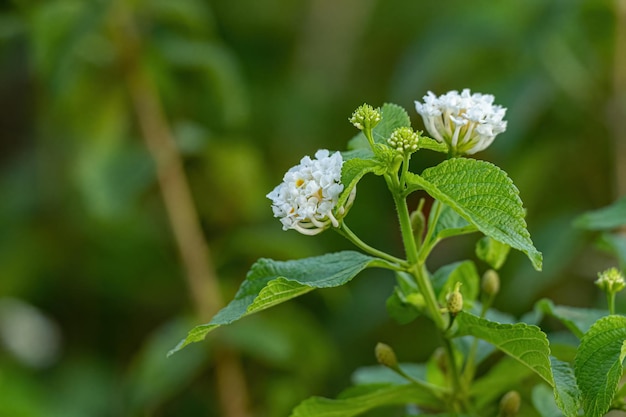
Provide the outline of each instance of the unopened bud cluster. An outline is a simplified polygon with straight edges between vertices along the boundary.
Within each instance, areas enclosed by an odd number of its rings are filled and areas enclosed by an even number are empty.
[[[393,131],[390,137],[387,141],[390,146],[395,149],[399,152],[406,153],[410,153],[415,152],[418,148],[419,134],[413,131],[413,129],[409,127],[400,127]]]
[[[598,278],[595,282],[597,286],[607,293],[616,293],[624,289],[626,285],[626,283],[622,274],[617,268],[611,268],[598,274]]]
[[[363,104],[355,110],[349,120],[357,129],[361,130],[374,128],[380,121],[382,117],[380,111],[367,104]]]

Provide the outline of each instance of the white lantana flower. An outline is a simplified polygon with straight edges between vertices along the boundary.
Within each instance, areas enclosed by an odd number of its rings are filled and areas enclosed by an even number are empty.
[[[469,89],[464,89],[460,94],[456,91],[451,91],[438,97],[430,91],[423,97],[424,103],[417,101],[415,103],[417,112],[422,116],[426,129],[434,139],[447,144],[453,154],[473,154],[487,148],[494,140],[496,135],[505,131],[508,122],[503,120],[507,108],[492,104],[494,100],[494,95],[476,93],[471,94]]]
[[[314,160],[307,156],[301,159],[300,164],[291,168],[283,177],[283,182],[266,196],[273,201],[272,206],[274,217],[278,217],[283,225],[283,230],[294,229],[306,235],[316,235],[331,226],[338,227],[339,223],[333,212],[344,186],[341,182],[341,172],[343,161],[341,153],[336,151],[332,156],[328,150],[317,150]],[[338,210],[343,215],[344,209]]]

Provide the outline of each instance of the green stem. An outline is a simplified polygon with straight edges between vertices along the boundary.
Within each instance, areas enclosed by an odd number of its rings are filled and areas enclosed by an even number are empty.
[[[397,177],[392,177],[385,174],[385,178],[392,193],[398,216],[403,241],[408,261],[411,266],[409,271],[415,278],[419,289],[423,296],[430,315],[438,328],[443,331],[446,327],[446,325],[440,311],[433,288],[424,270],[424,263],[419,261],[418,250],[411,224],[409,211],[406,201],[402,195]]]
[[[388,367],[393,371],[404,378],[408,381],[417,385],[421,387],[430,392],[439,398],[448,393],[446,388],[430,384],[416,379],[412,377],[405,372],[398,366],[394,367]]]
[[[439,329],[443,332],[447,329],[447,324],[443,317],[430,281],[426,273],[423,265],[414,265],[409,272],[415,277],[419,289],[423,297],[430,315],[438,329]]]
[[[345,222],[342,222],[341,226],[337,231],[345,237],[356,246],[365,252],[385,260],[402,267],[404,269],[409,266],[406,261],[399,258],[393,256],[382,251],[372,247],[364,242],[349,228]]]
[[[409,153],[405,154],[403,159],[402,168],[400,179],[400,183],[404,190],[405,187],[406,189],[406,176],[408,172],[410,158],[411,156]]]
[[[607,300],[609,313],[612,315],[615,314],[615,292],[609,291],[607,291]]]
[[[427,310],[439,331],[442,337],[444,345],[450,364],[450,370],[452,375],[453,395],[453,409],[458,412],[459,408],[468,409],[467,401],[455,359],[453,347],[445,333],[447,326],[446,320],[442,316],[432,284],[425,269],[425,261],[433,247],[428,243],[432,236],[441,211],[441,205],[437,203],[433,220],[430,224],[425,243],[418,250],[411,224],[410,215],[406,201],[404,184],[399,181],[397,175],[385,174],[385,179],[393,197],[397,212],[407,259],[410,265],[409,271],[415,279],[420,292],[424,298]]]
[[[446,351],[450,364],[450,369],[452,377],[452,384],[454,393],[457,394],[457,399],[463,391],[459,374],[452,345],[449,339],[444,335],[443,340],[444,347]],[[463,396],[460,397],[460,398],[465,407]]]
[[[418,258],[420,262],[424,263],[430,252],[434,246],[434,242],[432,242],[432,238],[438,221],[441,213],[442,208],[442,204],[435,200],[433,204],[432,210],[434,210],[433,218],[433,222],[428,222],[428,228],[424,239],[423,244],[418,254]]]
[[[372,134],[372,129],[370,128],[364,128],[363,131],[362,131],[369,143],[372,150],[373,152],[374,150],[374,142]]]

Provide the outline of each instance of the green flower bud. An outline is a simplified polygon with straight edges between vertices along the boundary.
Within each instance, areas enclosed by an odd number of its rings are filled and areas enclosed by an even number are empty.
[[[624,289],[626,285],[624,278],[621,272],[615,268],[611,268],[598,274],[598,279],[594,282],[597,286],[607,293],[616,293]]]
[[[463,308],[463,297],[461,293],[460,294],[460,289],[461,283],[457,282],[455,285],[454,291],[448,294],[446,298],[447,308],[451,315],[455,315],[459,313]]]
[[[495,270],[489,269],[483,275],[481,283],[481,288],[484,294],[485,294],[489,297],[494,297],[499,292],[500,286],[500,281],[499,274]]]
[[[502,398],[499,405],[500,410],[499,417],[514,417],[518,414],[521,403],[521,397],[517,391],[508,391]]]
[[[416,242],[422,242],[423,234],[425,228],[426,220],[424,215],[421,210],[422,203],[420,203],[420,207],[416,210],[411,213],[410,217],[413,234]]]
[[[378,363],[392,369],[398,369],[398,363],[397,358],[394,351],[389,345],[379,342],[375,348],[375,355]]]
[[[357,129],[361,130],[374,128],[380,121],[382,117],[380,111],[367,104],[363,104],[355,110],[349,120]]]
[[[387,142],[390,146],[396,150],[401,153],[411,153],[415,152],[418,148],[419,134],[413,131],[413,129],[409,127],[399,127],[394,130],[391,135]]]

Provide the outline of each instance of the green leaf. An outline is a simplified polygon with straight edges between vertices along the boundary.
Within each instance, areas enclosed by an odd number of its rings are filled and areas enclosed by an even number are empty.
[[[542,255],[534,246],[524,220],[525,212],[517,189],[504,171],[489,162],[465,158],[454,158],[445,161],[435,167],[424,170],[421,176],[411,173],[407,174],[407,182],[411,190],[423,189],[435,198],[448,205],[466,220],[476,226],[480,231],[498,241],[521,251],[527,255],[536,269],[540,271],[542,263]]]
[[[452,292],[457,282],[461,283],[460,291],[463,296],[464,302],[467,302],[470,307],[478,296],[480,285],[480,278],[476,269],[474,262],[467,260],[466,261],[453,263],[442,267],[433,274],[433,285],[438,293],[438,299],[441,304],[445,306],[447,295]]]
[[[476,247],[476,254],[478,258],[489,264],[492,268],[497,270],[500,269],[506,260],[510,249],[509,245],[502,243],[488,236],[485,236],[478,241]]]
[[[304,401],[293,410],[291,417],[352,417],[378,407],[390,405],[399,405],[409,403],[416,403],[422,406],[436,408],[441,406],[440,400],[429,390],[422,386],[415,384],[398,385],[376,384],[377,385],[360,386],[356,389],[349,390],[341,399],[330,399],[319,397],[313,397]]]
[[[340,286],[348,282],[364,269],[370,267],[384,267],[389,264],[383,260],[365,255],[354,251],[344,251],[336,253],[298,260],[284,261],[277,261],[269,259],[261,259],[254,264],[232,301],[215,316],[209,323],[197,326],[190,331],[187,337],[168,353],[169,356],[191,343],[203,340],[207,333],[222,325],[229,324],[243,317],[286,301],[317,288],[326,288]]]
[[[455,211],[450,207],[437,200],[434,203],[429,216],[429,224],[432,224],[436,220],[435,226],[433,233],[433,242],[424,242],[430,246],[434,246],[438,242],[446,238],[475,232],[477,230],[475,226],[469,223]],[[437,215],[437,211],[439,211],[438,217],[435,219]]]
[[[410,119],[405,109],[393,103],[385,103],[380,109],[382,118],[378,125],[375,126],[372,130],[372,136],[375,143],[379,143],[386,144],[386,140],[390,137],[392,132],[397,128],[402,127],[411,127]],[[361,132],[351,139],[348,144],[348,149],[352,150],[361,149],[366,149],[371,151],[370,146],[364,134]]]
[[[391,135],[394,130],[400,127],[410,127],[411,125],[410,119],[408,114],[404,108],[398,105],[391,103],[385,103],[381,109],[382,118],[378,125],[372,130],[372,135],[375,143],[386,143],[386,141]]]
[[[407,379],[387,367],[379,365],[358,368],[352,375],[352,380],[355,385],[389,384],[400,385],[404,385],[408,383]],[[399,364],[400,369],[408,375],[417,380],[426,381],[426,369],[424,364],[404,363],[406,364]]]
[[[575,220],[574,225],[577,227],[589,230],[611,230],[626,225],[626,195],[612,204],[608,206],[592,211],[586,213],[580,216]]]
[[[363,159],[358,157],[354,157],[345,161],[342,167],[342,173],[341,182],[345,187],[338,200],[337,207],[343,207],[349,197],[350,193],[360,180],[364,176],[369,173],[374,173],[377,175],[381,175],[386,171],[386,167],[383,165],[376,159],[372,155],[371,159]]]
[[[606,232],[608,233],[603,233],[599,240],[598,245],[600,248],[614,255],[619,260],[621,269],[626,270],[626,236],[616,233],[610,233]]]
[[[554,385],[549,359],[550,351],[547,336],[536,326],[523,323],[509,324],[503,324],[492,322],[462,311],[458,315],[455,321],[459,327],[455,336],[462,336],[471,335],[490,343],[503,352],[527,366],[552,386]]]
[[[607,315],[607,311],[605,310],[588,309],[565,306],[555,306],[551,300],[547,299],[542,299],[536,303],[536,308],[546,314],[548,314],[558,319],[576,336],[580,339],[597,320]]]
[[[429,137],[420,137],[418,144],[418,149],[427,149],[432,150],[437,152],[446,153],[448,152],[448,148],[447,144],[438,141]]]
[[[550,357],[554,381],[554,397],[558,406],[566,417],[576,417],[580,408],[580,392],[576,383],[574,371],[569,363],[560,361],[554,357]]]
[[[475,400],[477,408],[482,408],[496,401],[508,391],[518,388],[523,381],[533,375],[532,370],[515,359],[509,357],[505,357],[500,360],[483,376],[475,381],[470,388],[470,394]]]
[[[419,292],[418,287],[409,273],[397,271],[396,274],[397,284],[393,293],[386,301],[386,307],[389,315],[400,324],[406,324],[412,321],[420,315],[420,311],[416,308],[415,304],[410,302],[409,297],[424,297]]]
[[[577,382],[582,395],[582,404],[586,417],[601,417],[609,410],[618,386],[623,370],[622,363],[626,354],[625,342],[626,338],[626,316],[610,315],[597,321],[582,338],[574,363],[574,370]]]
[[[533,387],[531,398],[534,407],[541,417],[561,417],[563,416],[556,403],[553,392],[546,384],[540,384]]]

